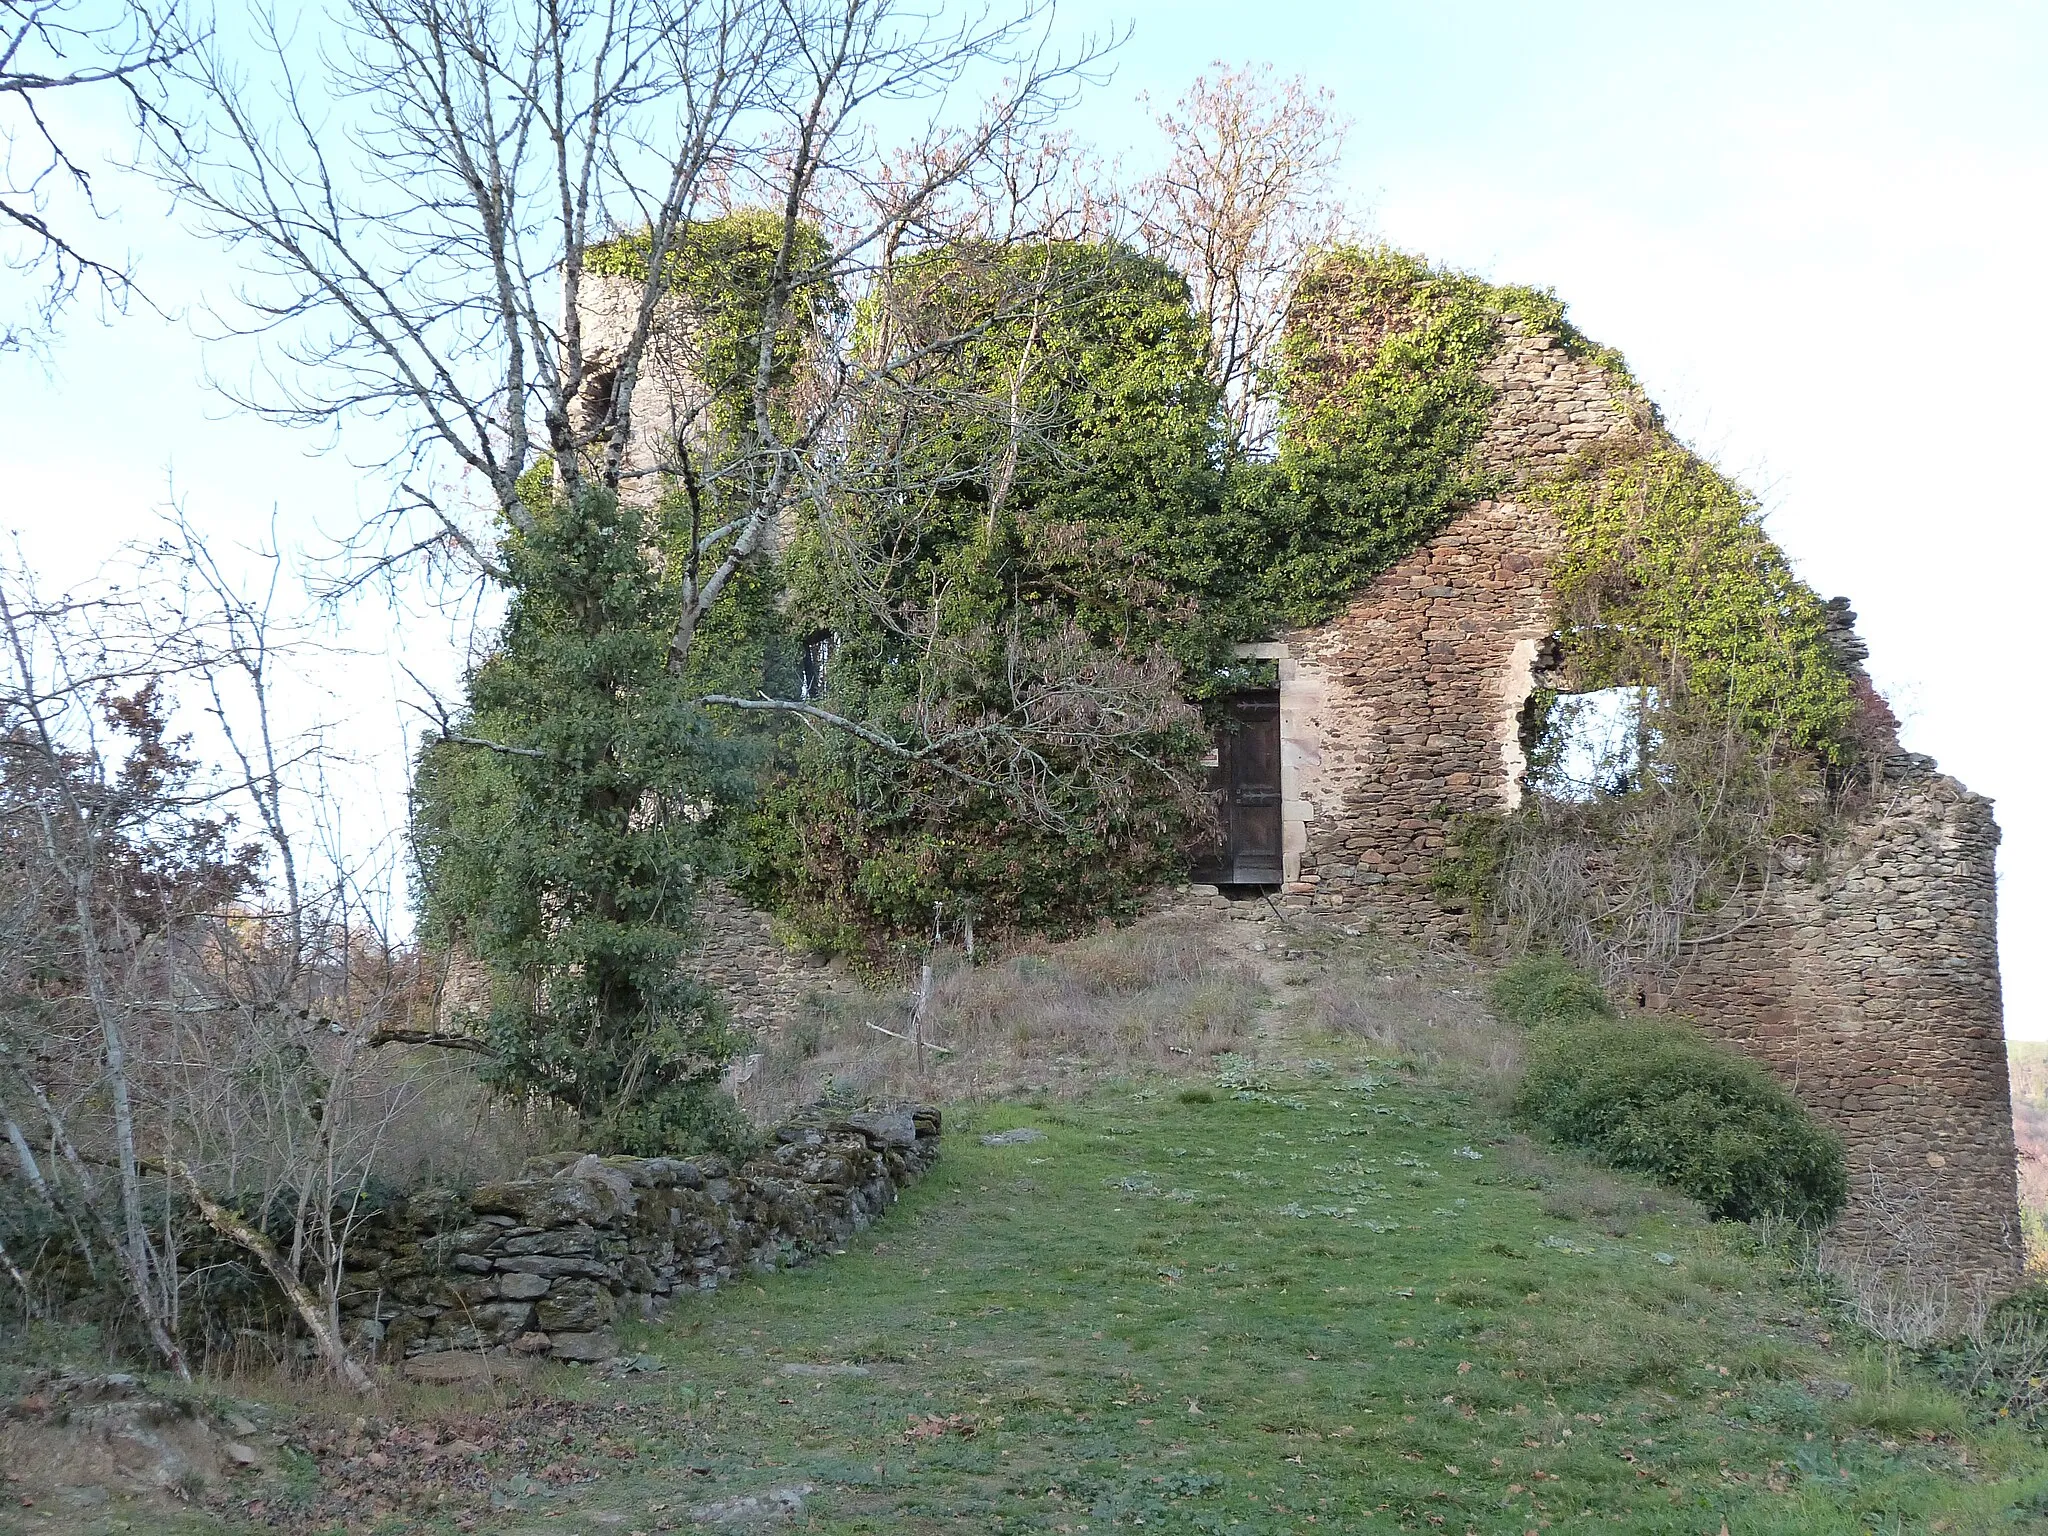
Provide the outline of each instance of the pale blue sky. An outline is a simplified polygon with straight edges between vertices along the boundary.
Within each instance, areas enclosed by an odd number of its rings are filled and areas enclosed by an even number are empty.
[[[1067,7],[1062,28],[1135,20],[1117,75],[1076,114],[1081,134],[1139,164],[1151,140],[1138,93],[1169,101],[1210,60],[1268,62],[1330,88],[1354,123],[1348,169],[1353,204],[1381,238],[1496,278],[1556,287],[1588,333],[1623,350],[1680,432],[1764,494],[1777,535],[1817,589],[1854,599],[1879,680],[1907,722],[1908,743],[1998,801],[2009,1032],[2048,1038],[2048,788],[2038,767],[2044,487],[2036,462],[2047,398],[2048,306],[2038,294],[2048,231],[2048,8],[2037,4],[1486,4],[1149,3]],[[229,535],[255,536],[275,508],[292,537],[346,524],[381,488],[206,396],[189,331],[136,314],[105,329],[78,315],[54,378],[0,360],[3,522],[50,564],[76,570],[140,526],[172,471],[192,514]],[[124,218],[108,237],[135,250],[154,289],[182,303],[230,281],[221,257],[179,238],[146,190],[110,188]],[[381,654],[336,673],[334,712],[395,788],[400,675]],[[452,675],[447,625],[429,622],[394,637],[383,623],[359,627],[358,639],[433,675]]]

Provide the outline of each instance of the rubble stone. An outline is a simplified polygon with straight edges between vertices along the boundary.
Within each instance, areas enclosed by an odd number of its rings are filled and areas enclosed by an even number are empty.
[[[397,1359],[449,1350],[501,1350],[581,1361],[606,1361],[618,1353],[610,1327],[620,1315],[643,1315],[679,1294],[713,1288],[736,1275],[798,1264],[839,1247],[881,1213],[939,1156],[940,1111],[922,1106],[897,1106],[799,1121],[779,1129],[763,1153],[738,1170],[717,1158],[559,1158],[530,1162],[523,1177],[463,1191],[426,1191],[367,1217],[358,1230],[340,1299],[346,1333]]]

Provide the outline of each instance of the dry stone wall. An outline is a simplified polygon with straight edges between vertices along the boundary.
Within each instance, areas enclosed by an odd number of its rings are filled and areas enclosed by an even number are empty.
[[[714,1155],[689,1159],[584,1157],[530,1163],[520,1177],[463,1192],[425,1192],[368,1217],[351,1242],[339,1305],[351,1338],[388,1360],[452,1350],[514,1352],[578,1361],[604,1360],[617,1353],[613,1324],[739,1276],[803,1263],[864,1228],[937,1161],[941,1124],[938,1110],[919,1106],[815,1117],[779,1128],[770,1150],[736,1168]]]

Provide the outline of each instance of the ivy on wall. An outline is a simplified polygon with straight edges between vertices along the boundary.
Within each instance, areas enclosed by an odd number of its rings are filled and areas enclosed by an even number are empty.
[[[1190,831],[1184,788],[1201,735],[1167,709],[1172,694],[1201,703],[1235,686],[1234,645],[1331,618],[1366,585],[1445,528],[1466,504],[1511,489],[1478,455],[1499,394],[1486,375],[1511,326],[1546,335],[1612,374],[1617,396],[1641,397],[1621,358],[1581,335],[1550,292],[1490,284],[1389,249],[1333,249],[1302,278],[1269,383],[1280,396],[1279,448],[1271,461],[1233,458],[1204,362],[1207,332],[1182,280],[1162,264],[1115,244],[1057,242],[1018,248],[958,248],[909,261],[850,318],[854,356],[909,355],[946,334],[899,395],[848,420],[843,485],[830,506],[810,508],[783,557],[752,572],[695,653],[717,691],[790,693],[799,637],[832,636],[829,703],[898,740],[933,698],[932,655],[945,655],[947,698],[995,705],[1019,658],[1056,633],[1079,633],[1106,677],[1166,656],[1178,673],[1135,683],[1160,713],[1159,775],[1078,794],[1059,826],[1018,816],[993,795],[933,794],[928,770],[878,758],[841,736],[789,730],[751,809],[741,862],[749,891],[819,947],[872,955],[929,930],[933,907],[978,912],[982,933],[1073,931],[1177,872]],[[1692,734],[1731,720],[1767,752],[1742,781],[1758,787],[1745,824],[1700,899],[1742,889],[1748,835],[1774,835],[1794,759],[1838,769],[1856,750],[1853,683],[1828,645],[1825,610],[1765,534],[1754,499],[1672,440],[1651,412],[1637,452],[1611,451],[1514,491],[1560,521],[1560,633],[1579,684],[1655,683],[1667,724]],[[745,428],[718,391],[752,374],[759,300],[780,226],[771,214],[742,213],[690,227],[670,261],[719,432]],[[1515,862],[1508,828],[1468,829],[1444,872],[1446,894],[1480,911]],[[788,384],[834,295],[821,287],[792,325],[775,369]],[[628,237],[592,251],[592,272],[638,278],[647,269],[646,241]],[[1660,820],[1658,847],[1682,833]]]
[[[1108,764],[1083,741],[1046,736],[1033,749],[1054,802],[1033,815],[992,790],[964,790],[928,766],[885,758],[836,733],[794,733],[751,821],[745,889],[815,948],[877,960],[969,915],[982,937],[1076,931],[1178,873],[1192,833],[1204,738],[1186,686],[1227,659],[1231,638],[1190,594],[1213,578],[1209,518],[1219,499],[1218,396],[1202,371],[1207,330],[1189,304],[1185,282],[1158,263],[1118,246],[1057,242],[1011,249],[966,248],[909,261],[857,317],[855,347],[865,357],[909,357],[899,393],[878,398],[849,424],[840,494],[805,513],[785,561],[788,623],[803,634],[831,637],[825,688],[830,708],[896,740],[916,739],[938,711],[956,722],[1071,709],[1084,694],[1116,699],[1127,718],[1152,721],[1137,755]]]
[[[1675,691],[1767,739],[1784,741],[1832,766],[1844,765],[1853,748],[1856,702],[1849,674],[1828,642],[1826,607],[1798,577],[1765,530],[1755,497],[1665,436],[1634,452],[1613,451],[1584,460],[1567,473],[1531,488],[1531,498],[1555,513],[1565,536],[1564,552],[1555,570],[1563,641],[1571,671],[1584,689],[1647,681]]]
[[[764,304],[785,229],[781,214],[767,209],[745,209],[680,226],[675,246],[665,255],[666,293],[676,300],[688,324],[669,338],[688,352],[689,372],[711,397],[707,426],[719,437],[731,439],[743,424],[758,363]],[[799,299],[777,337],[771,378],[780,387],[796,378],[807,340],[842,306],[836,288],[820,277],[800,285]],[[645,230],[589,246],[584,253],[584,271],[594,276],[646,282],[652,239]],[[800,277],[820,269],[829,252],[823,236],[812,226],[800,225],[790,256],[790,271]]]
[[[1557,336],[1569,353],[1597,361],[1616,375],[1618,388],[1634,387],[1618,354],[1596,347],[1571,325],[1555,295],[1539,289],[1493,285],[1388,248],[1339,247],[1318,258],[1297,289],[1270,384],[1281,400],[1279,446],[1274,463],[1236,465],[1221,514],[1238,553],[1229,593],[1209,594],[1230,609],[1239,638],[1261,638],[1280,626],[1317,624],[1335,615],[1363,586],[1445,528],[1461,507],[1503,489],[1475,455],[1498,397],[1483,371],[1500,350],[1507,320]]]

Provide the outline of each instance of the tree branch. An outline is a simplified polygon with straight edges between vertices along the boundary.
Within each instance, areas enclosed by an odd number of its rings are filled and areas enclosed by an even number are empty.
[[[473,1036],[433,1030],[385,1027],[379,1027],[364,1037],[364,1044],[371,1047],[390,1045],[427,1045],[494,1056],[499,1053],[488,1043]]]
[[[998,790],[1000,786],[959,769],[936,755],[936,747],[913,748],[845,717],[807,703],[763,697],[748,699],[712,693],[701,697],[695,702],[752,711],[791,714],[815,720],[906,761],[929,764],[952,777],[978,788]]]
[[[210,1228],[255,1256],[286,1296],[333,1371],[361,1395],[373,1398],[380,1396],[376,1382],[344,1346],[317,1301],[279,1253],[274,1243],[254,1226],[212,1200],[183,1160],[167,1165],[151,1160],[150,1167],[175,1174],[182,1182]]]

